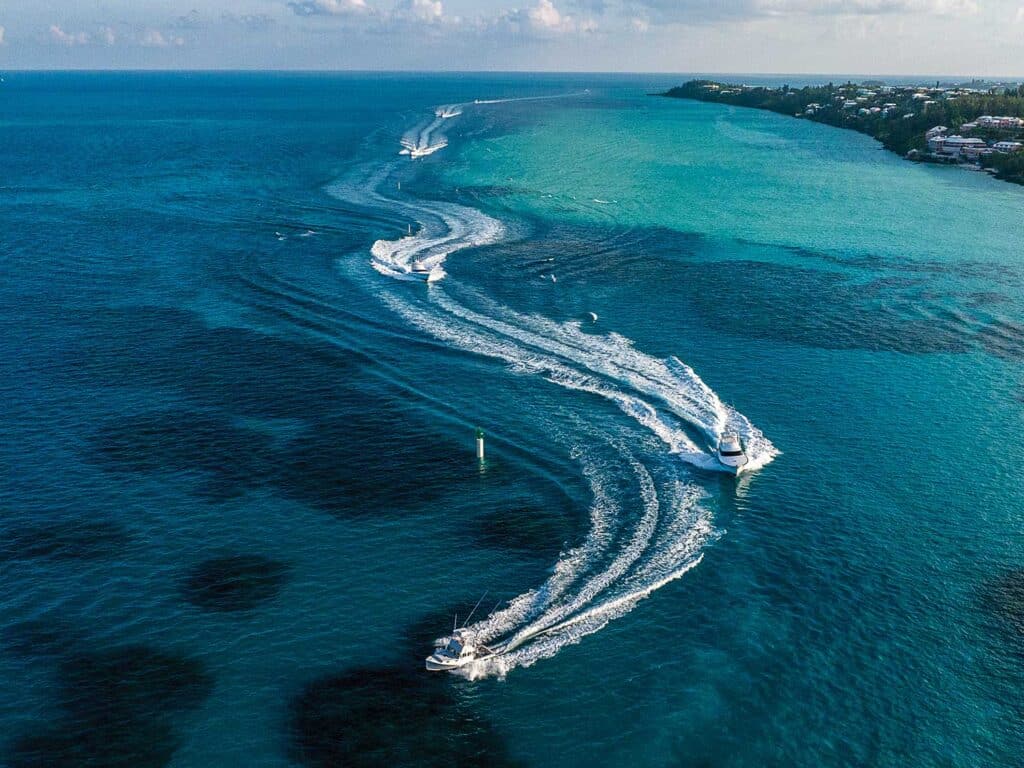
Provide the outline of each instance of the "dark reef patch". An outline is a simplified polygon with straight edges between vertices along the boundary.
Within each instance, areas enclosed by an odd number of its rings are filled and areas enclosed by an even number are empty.
[[[278,441],[265,432],[239,425],[236,420],[216,411],[192,410],[151,412],[110,421],[91,436],[91,459],[114,471],[134,473],[187,472],[195,475],[199,495],[211,500],[231,499],[257,487],[269,486],[281,495],[340,516],[399,513],[413,504],[439,497],[461,483],[484,481],[469,458],[473,446],[456,444],[423,418],[403,410],[378,392],[351,390],[334,403],[347,409],[345,416],[320,418],[290,439]],[[486,483],[501,483],[500,473],[489,474]]]
[[[490,723],[452,694],[450,681],[423,673],[419,668],[359,668],[314,681],[292,702],[290,727],[294,757],[303,764],[317,768],[340,766],[407,766],[449,768],[453,766],[493,766],[497,768],[515,765],[508,754],[506,744]]]
[[[127,646],[68,656],[59,666],[59,698],[61,717],[37,731],[22,735],[9,747],[8,764],[13,768],[36,766],[141,766],[145,768],[165,766],[180,743],[173,729],[173,718],[199,706],[212,690],[213,680],[197,660],[144,646]]]
[[[66,345],[61,362],[65,375],[103,384],[169,388],[199,406],[222,409],[241,415],[275,418],[304,418],[334,409],[334,397],[346,387],[346,380],[353,376],[354,361],[327,344],[294,341],[239,327],[208,328],[197,314],[179,309],[145,306],[98,310],[88,316],[73,320],[79,331]]]
[[[168,724],[161,722],[110,723],[101,721],[85,726],[68,722],[63,722],[20,737],[11,745],[7,765],[11,768],[160,768],[168,764],[180,743]]]
[[[212,679],[197,660],[140,644],[79,654],[67,659],[60,665],[60,680],[63,691],[63,704],[70,711],[83,714],[88,718],[98,715],[131,713],[135,717],[153,717],[195,708],[202,703],[212,690]]]
[[[891,284],[883,293],[879,282],[866,286],[842,273],[747,261],[728,261],[683,266],[688,301],[714,326],[739,336],[762,338],[828,349],[858,349],[916,354],[941,352],[956,353],[969,351],[972,341],[970,329],[962,323],[944,322],[921,316],[918,297],[893,291]]]
[[[976,308],[998,304],[1003,304],[1010,301],[1010,297],[1004,293],[993,291],[977,291],[966,294],[966,305],[973,308]]]
[[[120,552],[129,541],[129,536],[123,528],[111,522],[62,520],[48,523],[36,523],[4,530],[0,539],[0,561],[49,558],[59,560],[74,560],[110,557]]]
[[[1024,699],[1019,695],[1024,686],[1024,566],[1003,571],[983,584],[980,591],[980,606],[984,612],[987,634],[984,644],[988,652],[979,657],[979,674],[973,682],[977,686],[979,695],[989,699],[1009,711],[1005,722],[1024,736]]]
[[[991,354],[997,357],[1008,360],[1024,360],[1024,324],[1004,319],[990,322],[977,332],[977,337],[984,349]]]
[[[189,572],[182,585],[182,591],[187,601],[200,608],[217,611],[242,611],[251,609],[276,597],[287,578],[289,569],[286,564],[257,555],[237,555],[214,558],[201,563]]]
[[[21,659],[58,659],[65,656],[79,645],[79,637],[72,627],[61,618],[54,616],[32,619],[7,625],[0,632],[0,643],[7,652]]]
[[[803,258],[814,259],[839,266],[859,268],[874,271],[887,270],[914,274],[935,275],[952,275],[960,278],[985,280],[1005,285],[1016,286],[1024,286],[1024,274],[1019,269],[998,263],[967,260],[945,261],[915,259],[896,256],[883,256],[871,253],[843,255],[797,246],[779,246],[784,250],[792,254]],[[741,242],[761,247],[765,244],[741,238]]]
[[[266,474],[268,456],[272,442],[271,438],[263,433],[236,425],[232,419],[220,414],[203,411],[173,411],[169,410],[132,416],[106,424],[93,437],[94,457],[107,466],[119,471],[147,473],[174,471],[189,471],[202,474],[208,483],[207,487],[217,491],[218,497],[237,495],[261,483]]]
[[[555,511],[524,503],[511,503],[472,521],[471,528],[475,541],[483,547],[510,551],[520,554],[550,560],[557,556],[572,533],[572,526],[569,519]]]
[[[292,342],[243,328],[206,329],[202,335],[189,340],[178,351],[194,365],[187,384],[188,395],[203,403],[224,408],[239,414],[272,418],[307,418],[312,415],[330,412],[346,387],[346,382],[353,374],[351,360],[334,349],[321,344]]]
[[[995,618],[1008,630],[1013,631],[1024,643],[1024,568],[1008,571],[987,583],[983,589],[982,595],[983,603]]]
[[[473,466],[465,461],[469,448],[458,446],[423,423],[384,400],[366,400],[345,417],[323,420],[290,443],[277,459],[272,481],[280,493],[338,516],[356,516],[368,514],[397,513],[412,504],[436,498],[467,478]]]

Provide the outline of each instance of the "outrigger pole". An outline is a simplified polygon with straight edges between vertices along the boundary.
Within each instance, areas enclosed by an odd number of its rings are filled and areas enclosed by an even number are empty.
[[[463,627],[467,626],[470,620],[482,601],[487,595],[489,591],[485,591],[485,592],[478,601],[464,623]]]

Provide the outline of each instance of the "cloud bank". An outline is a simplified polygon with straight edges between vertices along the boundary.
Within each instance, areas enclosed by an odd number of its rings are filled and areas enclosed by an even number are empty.
[[[181,0],[104,0],[104,4],[81,3],[49,4],[35,0],[5,0],[0,38],[3,65],[19,67],[104,67],[366,69],[544,69],[703,72],[812,72],[978,74],[1011,74],[1024,68],[1024,8],[1019,0],[207,0],[194,6]]]

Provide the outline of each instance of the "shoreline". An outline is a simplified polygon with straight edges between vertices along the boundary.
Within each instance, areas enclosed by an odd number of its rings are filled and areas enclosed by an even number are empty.
[[[956,86],[889,86],[876,82],[833,84],[792,89],[788,86],[772,87],[738,85],[705,80],[693,80],[656,95],[770,111],[869,135],[887,150],[913,162],[955,165],[965,170],[985,172],[1000,180],[1024,186],[1024,85],[990,85],[979,83]]]

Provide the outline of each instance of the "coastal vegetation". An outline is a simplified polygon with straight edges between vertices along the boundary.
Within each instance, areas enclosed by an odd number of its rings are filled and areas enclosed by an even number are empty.
[[[1024,185],[1024,152],[1012,147],[1013,142],[1024,141],[1024,84],[1001,84],[973,83],[957,85],[895,86],[874,82],[817,85],[799,88],[738,85],[707,80],[693,80],[665,92],[665,96],[768,110],[868,134],[888,149],[914,159],[944,162],[972,162],[983,165],[1000,178]],[[936,151],[927,139],[941,126],[943,135],[949,132],[982,140],[976,144],[981,149],[970,156]],[[991,116],[1000,116],[1000,122],[985,119]]]

